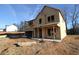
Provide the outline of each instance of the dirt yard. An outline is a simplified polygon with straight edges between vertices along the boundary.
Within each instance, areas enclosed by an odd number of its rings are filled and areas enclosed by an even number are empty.
[[[57,42],[45,42],[47,41],[41,42],[29,39],[24,38],[14,39],[7,39],[9,38],[0,39],[0,55],[78,55],[79,53],[79,35],[69,35],[63,40],[61,40],[63,41],[59,43]],[[19,41],[20,43],[23,42],[27,43],[28,42],[36,42],[36,44],[33,44],[29,46],[24,46],[26,45],[22,46],[19,46],[15,43],[18,43]]]

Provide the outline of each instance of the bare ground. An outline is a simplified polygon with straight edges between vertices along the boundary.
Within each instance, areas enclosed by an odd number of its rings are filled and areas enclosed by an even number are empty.
[[[27,39],[26,38],[24,39],[25,38],[13,39],[4,38],[6,39],[0,39],[0,54],[3,55],[78,55],[79,53],[79,35],[68,35],[68,36],[63,39],[65,40],[61,40],[63,41],[59,43],[57,42],[45,42],[47,41],[43,42],[40,42],[36,41],[37,43],[38,44],[34,44],[31,46],[21,46],[17,47],[16,45],[13,45],[18,42],[32,42],[36,40]]]

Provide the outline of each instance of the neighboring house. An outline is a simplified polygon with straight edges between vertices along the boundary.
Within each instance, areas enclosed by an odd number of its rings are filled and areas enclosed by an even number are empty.
[[[5,31],[8,32],[14,32],[18,31],[18,27],[15,25],[7,25]]]
[[[0,32],[3,32],[5,30],[1,29],[0,28]]]
[[[64,18],[60,10],[55,8],[47,7],[49,6],[44,6],[44,7],[41,11],[37,16],[36,19],[28,22],[29,24],[27,26],[25,32],[26,30],[26,35],[29,31],[29,33],[32,37],[33,38],[39,38],[46,39],[59,40],[63,40],[61,39],[65,38],[66,34],[66,27]]]

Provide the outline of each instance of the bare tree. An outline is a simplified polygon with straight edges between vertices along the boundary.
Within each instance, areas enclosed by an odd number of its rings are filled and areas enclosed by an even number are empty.
[[[28,21],[21,21],[20,24],[17,25],[20,32],[21,31],[25,31],[27,26]]]
[[[68,21],[68,14],[69,16],[68,11],[68,7],[65,7],[62,9],[63,13],[66,26],[66,31],[67,33],[67,29]]]
[[[18,26],[18,31],[23,31],[24,22],[22,21],[21,20],[20,24],[16,25]]]
[[[76,27],[77,21],[79,17],[79,6],[78,8],[79,5],[74,5],[74,6],[70,13],[70,17],[72,25],[73,33],[74,35],[76,32]]]
[[[67,24],[68,26],[70,22],[71,23],[73,35],[74,34],[76,33],[76,25],[78,24],[79,12],[79,5],[73,5],[73,7],[65,7],[61,10],[63,10],[63,14],[65,19],[66,27],[66,31],[67,29]]]

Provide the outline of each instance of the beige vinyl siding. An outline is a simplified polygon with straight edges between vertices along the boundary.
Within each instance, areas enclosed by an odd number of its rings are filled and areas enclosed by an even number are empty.
[[[59,11],[60,23],[60,27],[61,39],[63,39],[66,35],[66,27],[65,22],[60,12]]]
[[[35,23],[35,27],[39,27],[45,24],[46,24],[50,23],[48,21],[48,17],[54,15],[55,20],[54,18],[55,22],[59,22],[59,16],[58,18],[59,14],[58,11],[47,7],[41,12],[43,13],[39,13],[41,14],[36,18]],[[39,23],[39,19],[42,19],[42,23],[40,25]]]

